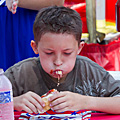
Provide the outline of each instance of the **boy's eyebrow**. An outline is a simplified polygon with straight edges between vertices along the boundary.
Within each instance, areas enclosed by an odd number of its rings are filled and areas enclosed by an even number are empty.
[[[61,51],[68,51],[71,50],[72,51],[76,48],[66,48]],[[43,50],[50,51],[54,51],[54,49],[47,48],[43,48]]]
[[[66,50],[70,50],[74,48],[65,48],[67,49],[63,49]]]
[[[49,50],[53,50],[50,48],[44,48],[42,49]]]

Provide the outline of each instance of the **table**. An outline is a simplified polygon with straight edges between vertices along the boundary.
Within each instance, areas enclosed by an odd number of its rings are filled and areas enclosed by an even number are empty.
[[[120,115],[114,115],[103,113],[92,113],[91,120],[120,120]]]
[[[91,120],[120,120],[120,115],[114,115],[103,113],[92,113],[91,118]],[[17,119],[21,116],[19,115],[23,112],[14,112],[15,118],[15,120],[19,120]]]

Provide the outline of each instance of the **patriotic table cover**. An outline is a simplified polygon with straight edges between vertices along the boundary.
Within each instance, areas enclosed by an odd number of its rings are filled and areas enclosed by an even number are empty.
[[[19,116],[19,120],[90,120],[91,116],[91,111],[84,110],[74,111],[68,111],[60,113],[57,113],[51,110],[48,111],[43,114],[36,114],[22,113],[20,117]]]

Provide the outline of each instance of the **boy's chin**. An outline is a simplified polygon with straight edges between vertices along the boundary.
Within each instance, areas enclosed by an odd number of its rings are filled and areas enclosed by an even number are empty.
[[[53,79],[57,79],[58,81],[58,76],[54,75],[50,77]]]
[[[60,79],[60,83],[63,83],[61,82],[65,81],[67,75],[63,75]],[[50,77],[55,81],[58,82],[58,77],[56,75],[55,77],[53,76]]]

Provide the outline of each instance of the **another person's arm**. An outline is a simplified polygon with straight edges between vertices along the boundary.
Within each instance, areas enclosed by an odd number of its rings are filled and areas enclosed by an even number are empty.
[[[18,7],[34,10],[40,10],[41,8],[55,5],[60,6],[64,5],[64,0],[6,0],[6,4],[9,11],[11,11],[14,15],[16,12],[17,7]]]
[[[39,10],[44,7],[51,6],[55,5],[60,6],[64,5],[64,0],[19,0],[18,4],[18,8],[19,7],[35,10]]]

